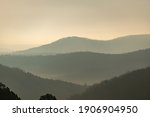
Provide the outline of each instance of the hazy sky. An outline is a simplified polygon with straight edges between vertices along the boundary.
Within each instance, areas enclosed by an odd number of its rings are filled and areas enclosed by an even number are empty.
[[[21,49],[39,45],[49,43],[63,37],[72,36],[78,36],[91,38],[96,39],[111,39],[115,37],[126,35],[137,34],[150,34],[150,0],[0,0],[0,48],[14,49]]]

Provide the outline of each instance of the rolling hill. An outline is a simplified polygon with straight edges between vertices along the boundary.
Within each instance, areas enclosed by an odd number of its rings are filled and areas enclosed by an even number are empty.
[[[8,66],[20,68],[26,71],[26,72],[30,72],[39,76],[49,78],[57,79],[71,82],[81,84],[87,83],[88,84],[92,84],[123,74],[127,72],[142,68],[149,67],[150,65],[150,49],[146,49],[148,50],[143,50],[130,53],[122,54],[103,54],[87,52],[81,52],[66,54],[53,55],[45,56],[14,56],[8,55],[4,56],[0,56],[0,63]]]
[[[40,97],[41,96],[45,94],[50,93],[56,96],[58,100],[59,99],[65,99],[73,94],[79,93],[83,91],[85,88],[85,87],[71,83],[55,80],[51,80],[45,79],[35,76],[30,73],[26,73],[21,70],[20,70],[16,68],[11,68],[1,65],[0,66],[0,82],[2,82],[5,84],[19,96],[20,96],[21,99],[39,99]]]
[[[80,95],[77,95],[70,98],[71,99],[75,99],[92,100],[150,100],[150,84],[149,86],[150,80],[150,68],[146,68],[144,69],[143,69],[131,72],[118,77],[112,78],[114,79],[104,81],[99,84],[96,84],[88,88],[87,89],[85,92]]]
[[[78,52],[87,52],[104,53],[117,54],[131,52],[139,50],[144,49],[150,48],[150,35],[146,34],[148,35],[134,35],[121,37],[117,38],[107,41],[103,41],[90,39],[86,38],[78,37],[69,37],[63,38],[54,42],[38,47],[32,48],[27,50],[21,51],[20,51],[13,54],[24,55],[50,55],[67,53]]]

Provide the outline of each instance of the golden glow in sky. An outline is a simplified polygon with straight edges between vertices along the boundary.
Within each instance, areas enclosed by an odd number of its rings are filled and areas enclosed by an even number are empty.
[[[116,37],[127,35],[138,34],[150,34],[150,0],[0,0],[0,48],[10,49],[14,50],[27,48],[35,46],[49,43],[63,37],[72,36],[89,37],[87,38],[98,39],[103,40],[112,39]]]

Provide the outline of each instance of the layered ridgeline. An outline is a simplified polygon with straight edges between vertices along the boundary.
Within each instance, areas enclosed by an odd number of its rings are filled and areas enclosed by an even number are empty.
[[[22,98],[20,99],[39,99],[39,97],[45,94],[50,93],[56,96],[58,100],[59,99],[65,99],[70,96],[77,93],[81,93],[85,88],[85,87],[78,85],[61,81],[55,80],[42,79],[42,78],[35,76],[30,73],[26,73],[21,70],[15,68],[11,68],[4,66],[0,65],[0,82],[2,82],[5,84],[19,96]]]
[[[150,49],[146,49],[148,50],[143,50],[130,53],[122,54],[103,54],[87,52],[81,52],[66,54],[53,55],[45,56],[10,56],[8,55],[4,56],[0,56],[0,63],[6,65],[20,68],[26,71],[34,73],[34,74],[48,78],[58,79],[76,83],[83,84],[85,83],[90,84],[96,83],[125,73],[131,71],[138,69],[143,68],[150,66]]]
[[[20,98],[16,95],[18,94],[16,94],[7,87],[2,83],[0,83],[0,100],[20,100]]]
[[[119,77],[114,78],[110,80],[103,81],[102,83],[98,84],[96,84],[88,88],[83,94],[74,96],[71,98],[69,99],[76,99],[93,100],[150,100],[150,68],[146,68],[144,69],[143,69],[128,73]]]
[[[113,54],[124,53],[135,51],[142,49],[150,48],[150,35],[134,35],[130,36],[120,37],[112,40],[106,41],[92,40],[92,39],[77,37],[71,37],[63,38],[59,40],[49,44],[38,47],[32,48],[27,50],[21,51],[15,53],[13,54],[31,55],[47,55],[64,53],[79,52],[85,52],[90,51],[88,52],[105,53],[109,53]]]

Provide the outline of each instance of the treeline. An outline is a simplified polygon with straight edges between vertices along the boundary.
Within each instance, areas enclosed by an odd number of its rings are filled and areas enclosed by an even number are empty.
[[[2,83],[0,83],[0,100],[21,100],[20,96],[19,98],[18,95],[16,94],[7,87]],[[51,94],[46,94],[42,96],[38,99],[43,100],[56,100],[56,97]]]
[[[7,87],[2,83],[0,83],[0,100],[20,100],[20,97],[16,96],[18,95],[16,94]]]

